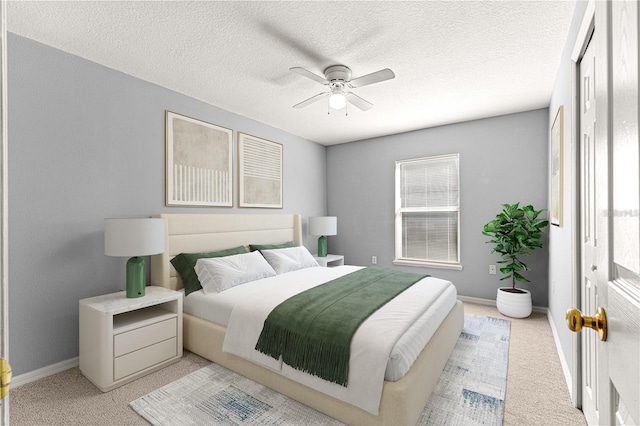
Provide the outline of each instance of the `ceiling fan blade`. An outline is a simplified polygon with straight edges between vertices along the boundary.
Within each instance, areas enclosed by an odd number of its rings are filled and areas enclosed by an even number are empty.
[[[303,108],[321,99],[330,95],[332,93],[328,92],[323,92],[312,97],[293,106],[293,108]]]
[[[367,111],[373,107],[373,104],[372,104],[360,97],[350,92],[345,95],[348,102],[349,102],[358,108],[363,111]]]
[[[328,85],[329,83],[325,78],[317,75],[303,68],[299,67],[293,67],[289,70],[311,79],[324,85]]]
[[[391,70],[387,68],[373,73],[368,74],[364,76],[353,79],[349,82],[352,87],[361,87],[372,84],[391,79],[395,78],[395,74]]]

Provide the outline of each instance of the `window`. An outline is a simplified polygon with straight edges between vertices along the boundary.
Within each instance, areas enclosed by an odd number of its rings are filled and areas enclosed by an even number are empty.
[[[394,263],[421,266],[436,266],[461,269],[459,253],[459,154],[396,161],[396,194],[395,239],[396,251]]]

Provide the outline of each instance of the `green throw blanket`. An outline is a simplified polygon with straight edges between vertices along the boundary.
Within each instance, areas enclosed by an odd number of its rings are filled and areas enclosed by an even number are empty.
[[[276,359],[282,355],[283,362],[292,367],[346,387],[348,378],[351,340],[358,327],[374,312],[406,289],[427,275],[422,275],[377,268],[364,268],[298,294],[279,304],[267,317],[255,349]]]

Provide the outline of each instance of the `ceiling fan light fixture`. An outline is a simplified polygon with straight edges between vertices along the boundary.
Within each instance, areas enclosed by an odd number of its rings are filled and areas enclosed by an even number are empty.
[[[328,97],[328,113],[330,113],[330,109],[339,110],[345,108],[345,114],[346,112],[347,101],[362,111],[367,111],[373,107],[373,104],[363,99],[351,91],[345,92],[346,90],[369,85],[395,78],[395,74],[388,68],[381,70],[353,79],[351,77],[351,71],[348,66],[340,65],[334,65],[324,69],[324,78],[312,72],[300,67],[294,67],[290,68],[291,71],[328,87],[329,91],[322,92],[297,104],[293,105],[294,108],[303,108],[319,100]]]
[[[341,91],[334,91],[329,98],[329,103],[330,107],[336,110],[343,109],[346,105],[346,98],[345,94]]]

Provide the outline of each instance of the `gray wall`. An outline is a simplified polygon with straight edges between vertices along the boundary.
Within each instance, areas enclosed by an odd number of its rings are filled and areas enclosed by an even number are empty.
[[[327,212],[338,217],[338,234],[329,238],[329,252],[343,254],[348,264],[371,265],[371,255],[377,256],[379,266],[426,273],[452,281],[455,285],[459,295],[495,300],[497,288],[506,284],[496,275],[488,275],[488,264],[494,264],[500,257],[490,254],[491,248],[481,233],[482,227],[500,211],[501,204],[520,202],[533,205],[538,209],[547,208],[548,166],[547,156],[548,112],[547,108],[527,112],[427,129],[341,145],[330,146],[327,150]],[[461,227],[461,260],[464,270],[406,267],[397,267],[392,264],[394,256],[394,177],[396,160],[447,154],[460,153]],[[518,286],[532,290],[533,303],[537,306],[548,306],[547,273],[547,247],[533,254],[527,263],[533,270],[527,274],[532,283]]]
[[[573,334],[566,325],[565,317],[567,309],[573,307],[572,292],[572,283],[574,278],[573,263],[573,243],[579,237],[572,231],[576,225],[573,215],[576,214],[577,190],[573,185],[573,177],[577,172],[577,138],[573,137],[573,124],[572,65],[571,56],[586,8],[588,1],[577,1],[569,34],[563,52],[550,103],[549,114],[549,122],[552,123],[560,105],[564,105],[564,125],[563,164],[564,168],[563,181],[563,218],[561,227],[553,226],[550,231],[549,240],[550,257],[549,268],[549,308],[550,320],[554,324],[566,365],[571,367],[573,363],[572,358],[572,344]]]
[[[103,246],[103,217],[144,217],[160,212],[219,213],[301,213],[305,225],[307,217],[326,213],[326,148],[281,131],[16,35],[11,33],[8,38],[9,114],[9,324],[10,355],[14,376],[76,357],[78,353],[78,299],[123,289],[126,258],[105,257]],[[284,210],[164,207],[165,161],[165,109],[234,129],[234,150],[237,130],[284,144]],[[315,237],[305,237],[310,248],[315,247]],[[237,187],[234,175],[234,198],[237,206]]]

